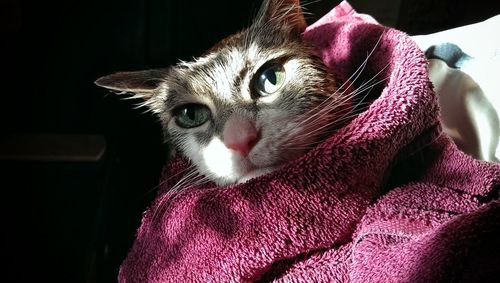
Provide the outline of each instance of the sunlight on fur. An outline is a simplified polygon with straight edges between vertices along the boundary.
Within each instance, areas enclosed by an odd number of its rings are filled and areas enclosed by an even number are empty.
[[[230,151],[218,137],[214,137],[211,141],[206,147],[202,149],[202,153],[205,164],[207,168],[210,168],[210,171],[218,177],[223,178],[228,177],[228,173],[234,171],[234,165],[232,159],[232,154]]]

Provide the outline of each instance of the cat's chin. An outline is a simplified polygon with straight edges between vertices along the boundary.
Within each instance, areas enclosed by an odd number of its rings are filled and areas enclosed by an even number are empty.
[[[268,167],[264,168],[259,168],[251,170],[240,177],[237,182],[239,184],[244,183],[250,180],[261,176],[269,173],[276,169],[275,167]]]

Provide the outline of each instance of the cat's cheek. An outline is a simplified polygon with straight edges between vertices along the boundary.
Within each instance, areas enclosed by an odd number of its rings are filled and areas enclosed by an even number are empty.
[[[247,158],[255,167],[260,168],[269,166],[273,164],[274,157],[275,155],[275,151],[273,147],[269,145],[266,141],[261,141],[250,153]]]

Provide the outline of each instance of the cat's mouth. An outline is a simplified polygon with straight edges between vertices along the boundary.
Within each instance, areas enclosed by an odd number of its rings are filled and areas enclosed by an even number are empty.
[[[272,146],[265,144],[252,149],[248,155],[244,156],[231,150],[232,157],[231,158],[232,162],[233,176],[236,175],[236,180],[232,181],[235,183],[244,183],[250,180],[267,174],[275,170],[279,167],[298,158],[307,152],[309,149],[301,149],[289,150],[285,153],[278,150],[271,150]]]

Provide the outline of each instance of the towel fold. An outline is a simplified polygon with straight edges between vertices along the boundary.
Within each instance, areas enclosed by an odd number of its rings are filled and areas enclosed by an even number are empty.
[[[498,194],[500,187],[500,165],[475,160],[462,153],[441,130],[438,104],[427,74],[427,61],[417,45],[405,33],[376,24],[367,16],[360,16],[344,1],[327,15],[309,27],[302,38],[311,43],[327,66],[347,78],[367,61],[354,83],[357,89],[372,78],[381,83],[370,92],[377,94],[367,109],[307,154],[275,171],[242,184],[220,187],[209,184],[185,188],[181,193],[169,191],[189,165],[186,160],[175,159],[166,166],[159,195],[145,213],[133,246],[120,268],[119,282],[406,282],[467,281],[479,274],[490,276],[500,261],[490,248],[497,248],[500,224]]]

